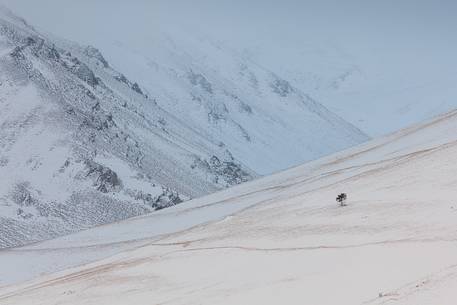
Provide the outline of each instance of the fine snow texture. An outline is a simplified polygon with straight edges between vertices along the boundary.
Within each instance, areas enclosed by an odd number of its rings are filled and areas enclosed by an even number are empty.
[[[42,36],[20,19],[3,10],[0,16],[0,105],[2,110],[0,114],[0,248],[44,239],[100,224],[139,215],[179,203],[184,199],[205,194],[256,177],[255,173],[235,160],[228,149],[213,139],[203,135],[161,108],[134,83],[110,67],[98,50],[92,47],[82,47],[63,41]]]
[[[158,304],[366,304],[453,304],[457,285],[456,205],[457,185],[457,112],[452,112],[427,122],[320,160],[173,207],[153,215],[136,218],[22,248],[0,251],[2,285],[14,284],[0,289],[0,304]],[[348,194],[348,206],[341,208],[334,198],[343,191]]]
[[[157,62],[132,59],[132,66],[139,64],[149,69],[150,74],[136,73],[136,82],[114,69],[97,48],[79,45],[40,33],[5,9],[0,9],[0,248],[20,245],[143,214],[174,205],[184,200],[204,195],[276,170],[281,169],[343,149],[366,140],[367,136],[274,74],[211,46],[212,61],[205,62],[185,54],[199,54],[195,44],[175,46],[160,40],[153,42],[164,45]],[[227,63],[223,70],[209,65],[218,61]],[[149,86],[139,84],[140,80]]]

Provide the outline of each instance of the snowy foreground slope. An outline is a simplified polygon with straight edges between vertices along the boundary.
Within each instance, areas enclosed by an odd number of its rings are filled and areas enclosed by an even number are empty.
[[[367,136],[273,74],[261,69],[237,66],[240,74],[238,80],[230,81],[198,62],[175,55],[170,57],[179,61],[180,70],[167,69],[165,60],[153,79],[139,73],[135,82],[114,68],[95,47],[79,45],[41,33],[5,9],[0,9],[0,248],[17,246],[148,213],[249,180],[261,174],[343,149],[366,140]],[[149,91],[138,83],[147,79],[155,84]],[[255,86],[246,81],[247,76],[256,78]]]
[[[457,193],[457,112],[452,112],[430,121],[323,159],[176,206],[153,215],[136,218],[25,247],[0,251],[0,304],[267,304],[454,304],[457,286],[457,206],[455,200]],[[336,194],[348,192],[349,206],[340,208],[335,201]]]

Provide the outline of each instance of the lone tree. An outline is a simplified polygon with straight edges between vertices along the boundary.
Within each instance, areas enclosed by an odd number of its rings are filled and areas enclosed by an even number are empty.
[[[336,201],[340,203],[340,206],[346,206],[347,195],[346,193],[342,193],[337,196]]]

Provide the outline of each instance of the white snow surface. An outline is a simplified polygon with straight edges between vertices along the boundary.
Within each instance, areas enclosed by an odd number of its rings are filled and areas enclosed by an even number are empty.
[[[457,281],[457,206],[454,199],[457,194],[457,110],[420,124],[331,156],[164,210],[156,214],[131,219],[25,247],[0,251],[0,277],[3,287],[0,291],[0,304],[212,304],[355,304],[448,305],[455,304]],[[348,207],[340,207],[334,199],[341,192],[348,193]]]
[[[55,237],[100,225],[148,213],[283,169],[353,146],[367,140],[368,136],[327,109],[312,98],[273,73],[211,42],[190,38],[176,42],[160,35],[144,42],[151,52],[149,56],[140,55],[120,42],[113,49],[126,49],[129,60],[122,65],[111,64],[96,47],[81,45],[40,32],[5,8],[0,9],[0,248],[12,247]]]

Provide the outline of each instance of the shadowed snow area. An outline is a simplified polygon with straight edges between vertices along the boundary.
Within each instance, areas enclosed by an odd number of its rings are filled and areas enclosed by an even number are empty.
[[[454,199],[457,194],[457,112],[451,112],[421,125],[417,125],[363,145],[286,171],[238,186],[147,216],[136,218],[25,247],[0,251],[0,278],[4,286],[0,291],[0,304],[141,304],[146,302],[156,304],[428,304],[452,304],[457,286],[457,204]],[[348,194],[348,207],[340,207],[334,199],[341,191]]]

